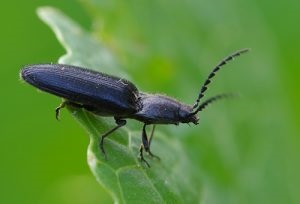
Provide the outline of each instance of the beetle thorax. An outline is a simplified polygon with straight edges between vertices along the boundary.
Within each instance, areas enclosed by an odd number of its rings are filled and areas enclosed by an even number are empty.
[[[149,124],[175,124],[193,122],[194,124],[197,120],[194,115],[191,118],[192,107],[181,103],[174,99],[163,95],[155,94],[151,94],[141,93],[140,95],[141,109],[132,117],[140,121],[145,122]]]

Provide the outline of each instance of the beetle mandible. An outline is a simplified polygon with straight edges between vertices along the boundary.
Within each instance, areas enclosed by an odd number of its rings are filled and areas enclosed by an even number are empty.
[[[134,119],[143,123],[142,134],[142,143],[140,147],[140,159],[150,168],[149,164],[143,157],[143,149],[151,156],[158,157],[151,153],[150,147],[156,123],[157,124],[172,124],[177,125],[180,123],[192,123],[197,125],[199,119],[196,115],[200,112],[209,104],[217,100],[231,96],[231,94],[222,94],[212,97],[201,103],[200,103],[212,79],[221,67],[238,56],[250,50],[248,49],[243,49],[230,55],[217,64],[204,82],[201,88],[197,99],[194,105],[187,105],[172,98],[164,95],[139,92],[135,85],[129,81],[121,78],[90,70],[75,66],[60,64],[43,64],[29,65],[22,69],[20,74],[22,79],[41,90],[63,98],[64,102],[59,105],[56,109],[56,118],[58,119],[61,108],[69,105],[84,109],[98,115],[114,117],[116,123],[115,127],[101,135],[100,140],[100,149],[106,158],[106,154],[104,148],[104,139],[116,130],[126,124],[126,119]],[[146,125],[153,125],[152,131],[149,139],[146,133]]]

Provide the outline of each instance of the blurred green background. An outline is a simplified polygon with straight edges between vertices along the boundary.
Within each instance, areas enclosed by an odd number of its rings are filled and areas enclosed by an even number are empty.
[[[241,93],[241,99],[219,103],[209,108],[201,115],[199,126],[162,127],[161,131],[167,131],[183,143],[191,160],[201,169],[199,176],[203,178],[203,189],[199,190],[203,198],[203,203],[300,203],[300,149],[299,120],[300,108],[299,75],[300,25],[300,3],[294,0],[280,1],[263,0],[259,1],[234,0],[218,1],[186,1],[90,0],[75,1],[68,0],[2,1],[0,16],[2,28],[0,33],[1,47],[1,115],[0,156],[1,160],[0,177],[0,203],[112,203],[110,197],[96,182],[89,170],[86,161],[86,149],[89,142],[85,132],[71,117],[67,112],[63,110],[61,122],[57,122],[54,117],[54,108],[60,103],[59,99],[51,95],[39,93],[19,80],[18,73],[23,64],[57,62],[58,58],[65,52],[49,28],[40,21],[35,12],[37,7],[49,5],[60,9],[104,41],[113,50],[132,77],[139,88],[152,92],[163,92],[189,103],[193,103],[202,82],[211,68],[221,59],[233,51],[249,46],[253,51],[228,65],[216,78],[207,95],[228,91],[235,91]]]

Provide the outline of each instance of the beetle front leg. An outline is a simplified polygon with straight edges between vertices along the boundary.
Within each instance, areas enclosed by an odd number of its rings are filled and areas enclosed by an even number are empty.
[[[153,125],[150,137],[149,138],[149,148],[150,148],[153,137],[155,129],[155,127],[157,126]]]
[[[73,102],[67,101],[63,101],[55,110],[55,116],[57,120],[60,120],[60,110],[66,106],[67,105],[68,105],[78,108],[83,108],[83,105],[78,104]]]
[[[149,169],[150,167],[150,166],[148,162],[144,159],[143,152],[144,147],[142,143],[140,146],[140,151],[139,149],[140,153],[140,157],[141,161],[145,162]]]
[[[104,148],[104,141],[105,137],[109,136],[112,133],[119,128],[125,125],[126,125],[126,120],[116,119],[115,119],[117,126],[108,131],[101,136],[100,144],[100,148],[105,157],[106,160],[107,158]]]
[[[156,159],[160,160],[160,157],[156,155],[155,155],[151,152],[150,148],[154,133],[155,129],[155,127],[157,126],[153,125],[151,133],[149,139],[149,146],[148,144],[149,148],[149,151],[148,152],[151,157],[155,157]]]
[[[150,138],[149,142],[148,140],[146,132],[146,124],[144,124],[142,132],[142,143],[140,149],[140,156],[141,160],[145,162],[149,168],[150,166],[146,160],[144,159],[143,154],[143,150],[144,148],[146,152],[152,157],[154,157],[160,160],[161,159],[157,156],[153,154],[152,153],[150,149],[150,146],[154,131],[155,128],[153,127]]]
[[[144,148],[147,153],[149,150],[149,144],[148,139],[146,133],[146,124],[144,124],[142,132],[142,143],[140,147],[140,157],[141,161],[145,162],[148,167],[150,168],[150,167],[149,163],[145,160],[143,154],[143,152]]]
[[[150,156],[155,158],[159,160],[160,160],[160,157],[159,157],[155,155],[151,152],[150,148],[154,133],[155,129],[155,125],[153,125],[152,130],[148,141],[145,128],[143,128],[143,135],[144,133],[146,140],[147,138],[147,142],[148,144],[146,149],[145,147],[145,150]]]

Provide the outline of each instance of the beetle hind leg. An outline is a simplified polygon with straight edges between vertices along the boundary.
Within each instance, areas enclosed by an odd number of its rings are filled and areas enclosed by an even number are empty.
[[[104,139],[116,130],[121,127],[125,125],[126,125],[126,120],[116,119],[115,119],[117,126],[106,132],[102,135],[101,136],[100,143],[100,147],[101,151],[103,154],[105,158],[106,160],[107,158],[107,157],[106,153],[104,149]]]
[[[140,148],[139,152],[140,150],[140,157],[141,161],[145,162],[145,163],[148,167],[149,169],[150,167],[150,166],[148,162],[146,162],[148,161],[144,159],[143,152],[144,148],[143,144],[141,144]]]

